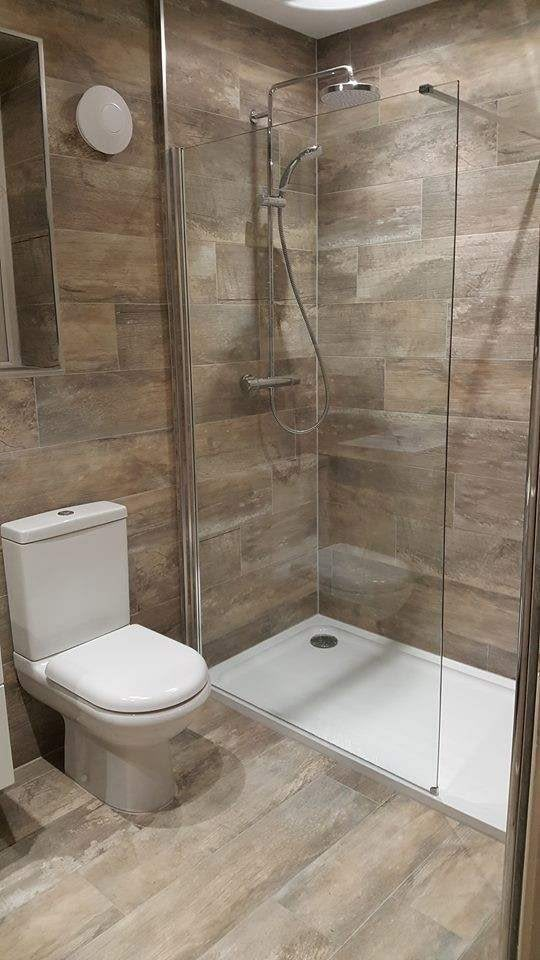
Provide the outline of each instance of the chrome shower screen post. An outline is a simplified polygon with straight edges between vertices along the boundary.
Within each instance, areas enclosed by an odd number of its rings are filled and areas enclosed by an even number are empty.
[[[166,153],[168,242],[167,277],[169,292],[169,309],[173,374],[173,389],[178,486],[178,506],[181,530],[181,553],[183,584],[183,614],[186,643],[201,651],[201,601],[198,535],[194,437],[189,310],[189,292],[185,214],[184,150],[172,146]]]
[[[540,660],[539,638],[540,628],[540,364],[540,252],[539,248],[535,331],[530,414],[520,600],[519,637],[516,697],[507,830],[503,896],[501,960],[533,960],[532,954],[523,942],[522,921],[526,910],[537,909],[531,902],[532,893],[524,884],[525,859],[530,840],[529,832],[534,798],[533,766],[535,747],[535,716],[537,707],[538,675]]]

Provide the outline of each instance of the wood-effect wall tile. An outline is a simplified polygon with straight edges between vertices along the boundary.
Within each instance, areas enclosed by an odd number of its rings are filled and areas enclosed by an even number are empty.
[[[318,210],[319,224],[319,249],[369,243],[384,243],[393,241],[421,239],[421,180],[393,182],[355,189],[345,189],[340,192],[321,193]]]
[[[527,458],[528,423],[455,417],[451,416],[449,426],[449,469],[453,472],[504,479],[517,483],[524,483]]]
[[[331,304],[353,302],[357,299],[358,267],[358,248],[354,247],[336,248],[321,251],[318,258],[318,291],[320,304]]]
[[[320,449],[322,453],[340,457],[350,460],[367,461],[425,468],[445,469],[446,417],[378,410],[347,409],[331,411],[321,428],[320,439]]]
[[[187,258],[189,274],[189,286],[190,302],[195,303],[215,303],[217,299],[217,283],[216,248],[214,244],[208,244],[193,242],[188,239],[187,250]]]
[[[533,353],[534,317],[535,309],[534,296],[517,297],[496,296],[492,297],[473,297],[454,300],[452,324],[452,353],[455,358],[502,359],[531,360]]]
[[[61,297],[66,300],[81,302],[95,301],[106,302],[164,302],[164,273],[161,238],[153,236],[125,236],[108,233],[60,229],[56,233],[56,252]]]
[[[357,299],[361,301],[443,299],[447,299],[451,296],[453,275],[452,250],[453,245],[451,238],[439,238],[435,239],[363,246],[358,249],[358,278]]]
[[[175,529],[167,525],[135,534],[129,538],[128,544],[129,550],[130,579],[132,610],[142,610],[178,595],[179,575],[179,556],[178,539]]]
[[[133,236],[150,236],[160,234],[162,226],[162,214],[159,182],[156,171],[151,168],[107,165],[104,161],[65,157],[52,157],[52,185],[54,201],[55,226],[60,229]]]
[[[449,364],[447,360],[430,360],[400,359],[398,360],[386,360],[384,367],[384,406],[385,410],[408,411],[427,414],[445,414],[448,404],[448,386]]]
[[[216,0],[187,0],[180,6],[173,2],[168,2],[166,8],[166,26],[173,46],[179,34],[186,34],[208,47],[207,57],[211,60],[215,50],[223,50],[289,73],[292,61],[299,76],[312,71],[315,57],[315,42],[310,38],[244,10]]]
[[[538,224],[540,215],[540,201],[538,197],[538,160],[472,172],[461,172],[459,178],[457,219],[455,220],[455,183],[452,177],[429,177],[423,181],[422,198],[422,237],[449,236],[453,234],[455,222],[458,235],[483,234],[504,231],[526,229]]]
[[[170,382],[167,374],[159,371],[115,371],[61,376],[39,377],[36,383],[36,392],[41,443],[45,445],[64,443],[71,441],[110,437],[163,429],[169,426],[171,418]]]
[[[499,164],[518,163],[530,160],[538,160],[539,148],[537,139],[540,135],[540,106],[538,90],[513,96],[505,97],[497,102],[497,112],[501,120],[498,126],[498,145],[497,160]]]
[[[9,214],[10,232],[12,242],[48,232],[49,225],[46,201],[46,184],[44,159],[42,155],[26,160],[22,159],[17,163],[6,168],[6,183]]]
[[[293,459],[274,462],[272,466],[272,483],[273,505],[275,511],[280,512],[299,506],[309,501],[315,502],[317,497],[317,487],[318,457],[313,454],[304,454]]]
[[[190,310],[190,327],[192,360],[194,364],[207,364],[223,362],[248,361],[259,361],[259,304],[244,302],[229,302],[217,304],[192,304]]]
[[[206,591],[203,597],[203,622],[206,639],[211,641],[233,630],[239,629],[258,617],[268,613],[285,602],[292,603],[312,594],[316,591],[316,555],[314,554],[294,558],[282,563],[263,566],[255,571],[250,571],[237,580],[217,585]]]
[[[241,556],[240,529],[236,528],[208,539],[201,540],[199,547],[199,555],[202,587],[203,591],[218,583],[235,579],[241,575]]]
[[[240,529],[241,539],[241,556],[242,572],[247,573],[265,567],[273,563],[282,563],[316,550],[317,544],[317,527],[315,503],[309,502],[292,509],[248,521],[242,524]]]
[[[322,193],[359,188],[372,184],[409,180],[437,175],[450,175],[455,166],[456,130],[455,117],[445,112],[393,123],[381,125],[365,130],[359,130],[326,144],[319,162],[319,180]]]
[[[448,307],[446,302],[425,300],[421,301],[400,301],[397,306],[393,301],[351,304],[325,304],[320,306],[318,316],[320,342],[323,353],[328,356],[341,356],[415,358],[444,357],[446,352],[446,334]]]
[[[383,64],[381,72],[382,96],[390,96],[415,89],[429,77],[429,82],[435,85],[453,81],[458,77],[462,77],[461,94],[464,99],[476,102],[519,93],[538,86],[539,61],[537,56],[539,23],[534,21],[499,33],[489,32],[475,39],[468,39],[429,50],[417,55]]]
[[[504,420],[525,421],[529,416],[532,361],[526,360],[477,360],[459,359],[452,362],[451,373],[450,411],[453,415],[458,416]]]
[[[455,503],[453,525],[459,528],[478,532],[497,533],[504,537],[521,541],[525,500],[525,492],[524,485],[517,483],[511,483],[488,477],[465,476],[457,474],[455,480]]]
[[[154,527],[167,525],[172,528],[177,524],[178,518],[176,491],[174,485],[170,485],[122,496],[118,496],[114,499],[126,506],[128,512],[127,523],[128,535],[139,533]]]
[[[149,100],[157,93],[157,79],[155,75],[150,38],[151,22],[148,5],[143,2],[129,5],[127,10],[125,2],[112,9],[99,4],[90,16],[87,6],[78,1],[67,5],[55,0],[52,8],[27,0],[13,9],[8,2],[3,2],[0,11],[2,21],[7,29],[30,32],[43,38],[45,58],[48,75],[87,86],[93,83],[101,83],[115,87],[121,86],[123,92]],[[85,56],[81,56],[81,29],[85,30]]]
[[[502,2],[480,4],[475,0],[465,0],[457,7],[450,2],[436,7],[431,4],[413,9],[363,26],[350,31],[354,67],[362,66],[368,59],[373,63],[397,60],[410,57],[446,45],[450,41],[456,43],[500,30],[506,31],[514,25],[524,22],[527,18],[528,6],[532,13],[533,5]]]
[[[236,118],[240,116],[239,61],[237,56],[217,47],[213,48],[211,54],[206,45],[199,43],[193,35],[176,32],[174,36],[174,42],[168,42],[167,71],[167,95],[174,104],[185,104],[188,108],[213,111],[223,115]]]
[[[449,580],[482,590],[495,592],[510,597],[517,597],[519,593],[519,584],[521,561],[521,546],[515,539],[509,539],[498,533],[481,533],[452,528],[447,531],[446,544],[446,576]]]
[[[473,585],[448,580],[445,589],[444,607],[445,629],[455,637],[461,637],[465,645],[470,641],[479,648],[483,648],[486,656],[488,652],[486,648],[490,645],[511,652],[517,651],[518,631],[518,602],[515,598],[487,589],[483,589]],[[487,662],[483,662],[482,669],[488,669]],[[460,654],[465,654],[462,648]],[[461,655],[455,659],[462,659]]]
[[[62,366],[65,371],[70,372],[118,369],[119,363],[114,304],[100,303],[86,303],[64,302],[61,306],[60,324],[61,328]]]
[[[115,310],[119,368],[138,370],[146,368],[159,369],[169,368],[170,362],[169,323],[167,306],[163,304],[118,304]]]
[[[38,442],[36,404],[33,379],[27,378],[9,379],[5,378],[0,380],[0,454],[37,446]]]
[[[49,233],[17,241],[12,246],[12,253],[16,303],[18,308],[32,307],[44,304],[50,305],[54,303],[54,292],[52,278],[52,265],[50,239]]]
[[[223,531],[228,531],[243,521],[272,513],[272,476],[270,467],[260,466],[236,473],[217,472],[214,478],[198,479],[198,513],[199,535],[203,537],[212,537]]]
[[[206,142],[219,141],[249,131],[249,120],[224,116],[201,110],[185,107],[181,104],[168,103],[168,136],[171,145],[181,147],[195,146]],[[186,158],[189,170],[190,155],[188,151]]]
[[[41,94],[39,80],[37,79],[8,91],[2,95],[2,108],[4,160],[7,169],[23,160],[43,156],[44,151]]]
[[[458,298],[467,297],[517,297],[534,295],[535,290],[538,249],[538,231],[532,229],[513,232],[504,232],[458,237],[456,247],[456,271],[455,294]]]
[[[239,300],[258,301],[264,292],[264,274],[265,253],[262,248],[258,249],[235,243],[218,243],[216,247],[217,289],[218,299],[224,301]]]
[[[5,493],[2,502],[2,522],[71,504],[95,500],[108,500],[171,485],[174,463],[171,437],[166,431],[84,442],[24,451],[0,457],[0,483]]]

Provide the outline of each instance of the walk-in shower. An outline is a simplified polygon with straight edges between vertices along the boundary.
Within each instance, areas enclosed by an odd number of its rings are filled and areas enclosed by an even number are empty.
[[[489,593],[479,576],[473,538],[486,522],[481,503],[495,464],[481,418],[465,422],[458,403],[452,408],[452,364],[461,394],[467,390],[460,358],[477,347],[464,343],[465,316],[516,291],[533,331],[535,311],[537,234],[523,233],[511,272],[492,270],[494,254],[470,227],[465,199],[460,203],[458,156],[465,171],[482,170],[502,120],[460,109],[456,82],[385,97],[370,80],[357,80],[345,66],[273,86],[265,113],[252,113],[252,131],[174,152],[177,221],[185,283],[184,363],[192,404],[194,482],[187,571],[196,636],[210,665],[215,693],[315,743],[477,823],[501,832],[505,822],[514,694],[509,655],[517,640],[516,607],[507,583],[520,555],[515,531],[509,527],[503,553],[489,559],[502,590]],[[327,81],[312,115],[276,123],[276,98],[287,85]],[[517,467],[505,462],[503,473],[518,501]]]

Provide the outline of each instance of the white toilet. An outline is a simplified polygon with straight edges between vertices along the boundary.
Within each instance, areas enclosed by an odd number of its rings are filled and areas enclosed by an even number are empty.
[[[118,503],[96,502],[45,513],[3,524],[1,529],[14,648],[14,663],[22,686],[32,696],[60,712],[65,718],[65,772],[101,800],[122,811],[143,812],[159,809],[172,801],[175,791],[169,741],[184,728],[191,712],[207,700],[210,690],[208,670],[203,658],[193,649],[139,625],[130,625],[126,508]]]

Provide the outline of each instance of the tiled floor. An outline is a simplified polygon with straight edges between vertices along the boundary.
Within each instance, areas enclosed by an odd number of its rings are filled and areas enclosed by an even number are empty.
[[[26,960],[320,960],[494,960],[503,845],[407,798],[392,795],[387,788],[211,700],[173,745],[181,800],[172,809],[139,818],[119,814],[95,800],[42,759],[20,769],[17,784],[0,795],[2,850],[0,854],[0,942],[4,954]]]

